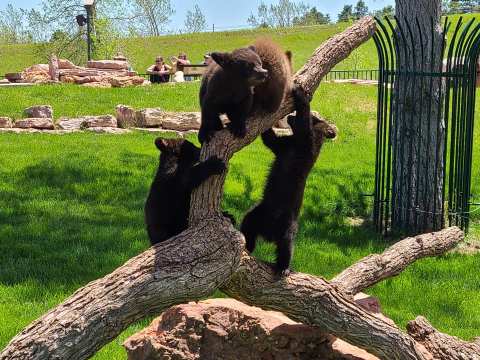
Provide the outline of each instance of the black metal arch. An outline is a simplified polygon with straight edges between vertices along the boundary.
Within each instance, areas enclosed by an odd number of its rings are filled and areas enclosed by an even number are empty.
[[[431,129],[431,122],[444,126],[443,132],[437,124],[437,135],[444,133],[445,138],[443,151],[438,151],[439,144],[430,143],[430,136],[427,144],[416,144],[418,149],[424,148],[436,150],[435,167],[441,166],[444,171],[443,186],[438,186],[443,201],[441,208],[437,209],[434,203],[427,206],[430,200],[425,194],[419,194],[417,189],[410,187],[406,195],[413,199],[413,207],[404,211],[418,213],[433,208],[433,214],[441,214],[441,223],[434,224],[435,229],[444,227],[448,216],[448,225],[456,225],[468,232],[470,216],[473,145],[477,75],[480,70],[478,58],[480,54],[480,25],[475,18],[465,23],[462,16],[455,25],[446,17],[443,27],[441,50],[442,64],[439,68],[434,61],[429,61],[435,54],[433,41],[425,43],[426,37],[418,19],[398,21],[396,18],[383,20],[377,19],[378,29],[373,38],[377,48],[379,60],[379,72],[375,176],[374,204],[373,217],[377,231],[387,234],[392,230],[392,213],[396,206],[392,191],[395,179],[407,179],[418,176],[420,170],[420,161],[405,173],[395,174],[396,153],[392,151],[393,131],[402,114],[399,105],[400,84],[406,84],[406,81],[399,82],[401,76],[416,84],[420,89],[414,98],[421,103],[420,110],[425,116],[427,129]],[[432,111],[433,82],[442,79],[440,91],[437,111]],[[413,152],[413,141],[406,141],[399,146],[410,146],[401,150]],[[413,50],[415,42],[420,42],[421,46],[420,56]],[[430,29],[431,35],[430,40],[434,38],[435,26],[432,18]],[[407,61],[399,67],[400,56]],[[417,131],[421,132],[423,125],[419,123]],[[432,114],[443,119],[432,119]],[[451,29],[451,38],[447,39]],[[438,182],[436,177],[432,181]]]

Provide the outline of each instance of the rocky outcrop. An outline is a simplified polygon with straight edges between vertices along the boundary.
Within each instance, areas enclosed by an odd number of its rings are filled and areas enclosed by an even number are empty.
[[[88,68],[101,69],[127,70],[128,68],[128,64],[126,61],[106,60],[99,60],[95,61],[88,61],[87,66]]]
[[[12,128],[13,124],[12,119],[8,117],[0,117],[0,128]]]
[[[198,359],[207,360],[221,359],[254,360],[312,359],[327,360],[377,360],[379,359],[362,350],[321,332],[317,328],[297,323],[280,313],[249,306],[232,299],[215,299],[201,302],[175,306],[165,312],[146,329],[126,340],[124,344],[129,360],[153,360],[167,359],[190,360]]]
[[[116,110],[116,115],[118,126],[121,128],[128,128],[135,127],[137,126],[136,113],[135,109],[131,107],[124,105],[117,105]]]
[[[37,105],[24,109],[24,113],[25,117],[30,118],[43,118],[52,119],[53,117],[53,110],[51,106],[49,105]]]
[[[201,116],[199,112],[170,112],[155,108],[148,109],[145,109],[138,111],[136,117],[138,126],[147,128],[152,127],[157,127],[165,129],[178,131],[199,130],[201,123]]]
[[[89,116],[83,117],[83,120],[82,127],[87,128],[92,128],[105,127],[116,128],[117,126],[117,121],[115,117],[111,115],[103,115],[101,116]]]
[[[55,129],[54,128],[54,124],[52,119],[42,118],[28,118],[26,119],[16,120],[14,124],[14,128],[27,129],[51,130]]]
[[[57,124],[58,128],[62,130],[81,130],[84,119],[82,118],[60,118]]]

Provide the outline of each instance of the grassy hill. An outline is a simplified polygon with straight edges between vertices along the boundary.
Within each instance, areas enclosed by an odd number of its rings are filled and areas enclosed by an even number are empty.
[[[250,44],[259,36],[268,36],[281,44],[284,49],[294,51],[294,66],[297,70],[319,45],[328,38],[346,28],[349,23],[340,23],[338,24],[298,27],[279,29],[257,29],[225,32],[172,35],[157,37],[131,38],[119,40],[117,48],[126,54],[135,69],[141,73],[152,64],[157,55],[162,55],[166,59],[173,55],[177,55],[181,52],[186,52],[192,63],[200,63],[205,53],[215,51],[227,51]],[[25,45],[0,45],[0,76],[5,73],[18,71],[34,63],[44,63],[48,60],[42,57],[34,44]],[[343,62],[337,66],[337,69],[374,69],[378,67],[377,54],[373,39],[362,46]],[[479,14],[462,15],[466,21]],[[449,18],[455,22],[459,19],[459,15],[454,15]],[[454,27],[450,27],[452,32]]]

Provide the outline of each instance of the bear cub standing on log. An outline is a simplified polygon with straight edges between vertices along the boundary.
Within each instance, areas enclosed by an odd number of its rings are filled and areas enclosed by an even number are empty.
[[[183,139],[168,139],[156,138],[155,143],[156,147],[161,151],[159,167],[151,187],[145,206],[145,219],[151,244],[154,245],[180,233],[188,227],[188,221],[191,195],[192,191],[211,176],[221,174],[226,168],[224,162],[217,158],[211,158],[203,162],[199,162],[200,149],[190,142]],[[225,215],[235,222],[229,214]]]
[[[271,128],[262,135],[262,139],[265,145],[270,148],[275,155],[275,159],[269,174],[262,201],[247,213],[241,225],[241,232],[245,235],[247,251],[254,252],[257,236],[261,235],[265,240],[276,243],[277,253],[275,271],[277,275],[288,275],[293,251],[294,241],[297,232],[298,224],[297,220],[302,205],[305,187],[307,178],[318,157],[325,138],[334,138],[336,134],[336,129],[323,120],[311,115],[308,96],[297,86],[293,91],[296,109],[296,116],[288,116],[288,122],[294,132],[292,136],[277,137]]]
[[[226,114],[230,121],[229,130],[237,137],[244,137],[246,133],[246,118],[255,111],[260,111],[270,113],[277,111],[286,93],[291,90],[291,52],[284,53],[275,43],[267,39],[258,39],[252,47],[236,49],[231,53],[212,53],[213,60],[202,80],[200,92],[200,101],[202,112],[202,123],[199,134],[199,139],[201,143],[209,141],[215,132],[224,128],[220,118],[220,114]]]

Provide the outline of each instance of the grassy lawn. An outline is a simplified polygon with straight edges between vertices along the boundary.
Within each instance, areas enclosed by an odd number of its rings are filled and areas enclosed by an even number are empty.
[[[27,324],[70,295],[79,287],[108,273],[149,246],[143,224],[143,204],[157,164],[158,153],[153,145],[154,134],[135,133],[123,136],[86,134],[81,133],[60,136],[0,134],[0,272],[0,349]],[[373,192],[376,96],[376,87],[323,84],[314,98],[313,107],[338,126],[340,133],[338,140],[327,143],[308,182],[293,266],[295,270],[331,278],[344,268],[369,253],[382,251],[388,244],[375,234],[368,221],[361,225],[352,225],[351,218],[369,218],[372,198],[361,195]],[[480,282],[478,274],[480,267],[480,255],[464,255],[453,253],[439,258],[422,260],[412,266],[400,276],[381,283],[368,291],[380,298],[386,314],[402,326],[419,314],[425,315],[440,330],[468,339],[480,334]],[[175,86],[130,89],[86,89],[68,86],[1,89],[2,115],[19,116],[23,108],[34,103],[48,103],[54,105],[56,117],[111,113],[117,103],[126,103],[135,107],[159,106],[169,110],[197,110],[198,83]],[[242,215],[259,199],[272,156],[258,140],[233,157],[225,190],[224,207],[241,221]],[[147,320],[128,329],[121,337],[103,349],[94,359],[124,359],[123,349],[119,346],[124,338],[148,324]],[[255,255],[264,259],[273,260],[273,247],[262,242]],[[476,165],[473,179],[478,179],[480,167]],[[474,193],[479,193],[479,184],[474,182]],[[480,154],[480,143],[476,143],[475,154]],[[473,233],[477,232],[479,220],[477,216]]]

